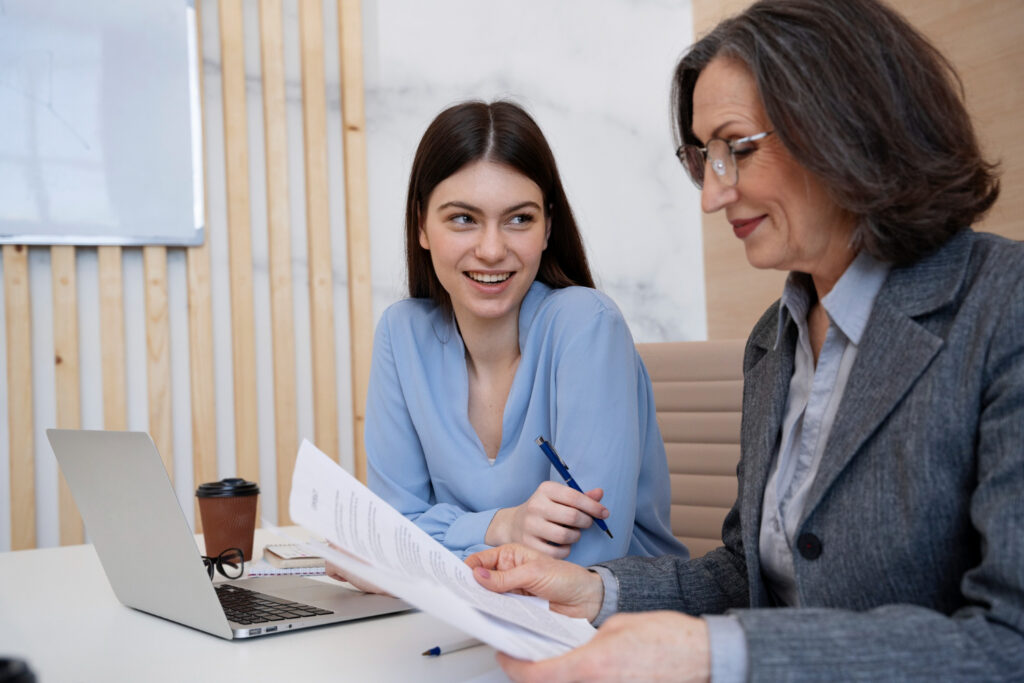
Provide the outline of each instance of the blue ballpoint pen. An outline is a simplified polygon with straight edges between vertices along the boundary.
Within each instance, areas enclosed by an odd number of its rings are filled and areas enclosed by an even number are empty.
[[[566,484],[575,490],[583,493],[581,488],[569,473],[568,467],[556,452],[551,444],[545,440],[543,436],[539,436],[535,441],[560,475],[564,479]],[[595,522],[600,529],[607,533],[610,538],[614,537],[603,520],[594,517]]]

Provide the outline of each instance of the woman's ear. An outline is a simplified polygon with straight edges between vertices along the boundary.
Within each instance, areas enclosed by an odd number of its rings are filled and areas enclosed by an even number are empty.
[[[418,209],[417,213],[418,231],[418,237],[420,246],[426,250],[430,250],[429,241],[424,226],[422,214],[422,211]]]
[[[549,209],[545,221],[545,230],[544,249],[547,248],[552,226],[552,217]]]

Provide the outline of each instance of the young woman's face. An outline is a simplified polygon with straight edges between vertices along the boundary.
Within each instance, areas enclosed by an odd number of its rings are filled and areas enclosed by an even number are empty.
[[[736,237],[742,241],[750,264],[757,268],[769,268],[814,273],[840,267],[840,273],[853,257],[849,247],[854,224],[829,197],[824,186],[789,154],[776,134],[754,143],[756,150],[736,157],[739,181],[731,187],[707,168],[701,197],[703,210],[709,213],[724,209]],[[773,125],[766,115],[753,76],[744,63],[719,56],[708,64],[697,79],[693,95],[693,132],[705,145],[710,138],[721,138],[729,141],[773,130]]]
[[[487,321],[515,321],[521,303],[537,274],[550,229],[550,219],[546,217],[542,192],[532,180],[508,166],[488,161],[477,161],[464,167],[436,186],[420,219],[419,244],[430,252],[432,264],[440,282],[451,298],[454,312],[461,326]]]

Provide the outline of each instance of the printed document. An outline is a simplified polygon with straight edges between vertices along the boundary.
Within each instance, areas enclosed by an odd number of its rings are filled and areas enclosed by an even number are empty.
[[[306,440],[299,449],[292,482],[289,510],[293,520],[341,549],[343,553],[324,544],[303,544],[304,548],[338,566],[345,574],[370,583],[506,653],[519,659],[538,660],[558,655],[588,641],[596,631],[585,619],[575,619],[549,611],[547,602],[534,597],[493,593],[477,584],[468,566]]]

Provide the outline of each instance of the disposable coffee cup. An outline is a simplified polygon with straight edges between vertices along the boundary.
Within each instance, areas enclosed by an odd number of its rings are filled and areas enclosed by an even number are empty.
[[[197,489],[196,494],[200,510],[207,556],[213,557],[230,548],[238,548],[242,550],[245,561],[251,561],[259,488],[257,484],[240,478],[226,478],[220,481],[201,484]]]

